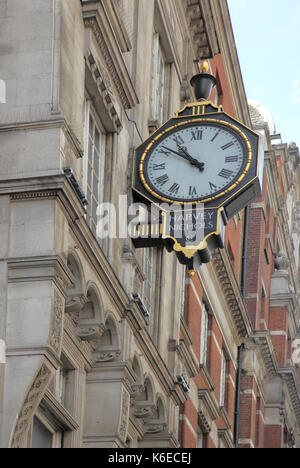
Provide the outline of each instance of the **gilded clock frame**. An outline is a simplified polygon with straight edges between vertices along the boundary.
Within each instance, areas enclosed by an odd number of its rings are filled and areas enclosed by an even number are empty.
[[[145,150],[141,158],[139,166],[139,173],[142,183],[147,191],[155,198],[168,203],[172,203],[192,205],[209,202],[215,200],[228,193],[229,193],[237,187],[244,178],[250,167],[253,155],[250,141],[240,128],[226,121],[210,118],[200,118],[198,119],[185,120],[170,127],[157,135],[150,143]],[[248,151],[248,159],[245,168],[239,178],[230,186],[225,190],[211,197],[192,201],[179,201],[162,196],[156,193],[149,185],[146,180],[144,173],[145,160],[150,150],[154,144],[166,134],[179,127],[198,122],[199,123],[216,123],[220,126],[224,126],[229,128],[238,134],[243,140]]]

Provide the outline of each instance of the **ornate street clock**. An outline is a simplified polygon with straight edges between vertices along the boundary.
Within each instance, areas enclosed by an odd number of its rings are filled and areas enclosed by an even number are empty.
[[[150,225],[145,229],[136,230],[135,242],[137,247],[157,245],[163,241],[169,250],[175,250],[180,261],[193,269],[210,260],[212,250],[217,247],[223,247],[223,232],[228,219],[243,208],[260,193],[261,187],[263,156],[259,135],[224,112],[221,106],[217,107],[211,102],[207,100],[216,81],[212,75],[201,73],[193,78],[191,82],[194,87],[198,101],[187,105],[136,149],[134,161],[133,182],[133,191],[135,200],[159,206],[163,203],[161,225],[158,232]],[[185,235],[179,236],[175,234],[175,226],[180,218],[181,225],[191,220],[196,230],[199,216],[202,222],[203,238],[195,244]],[[166,204],[172,205],[172,215],[167,211]],[[198,215],[201,208],[202,216]]]

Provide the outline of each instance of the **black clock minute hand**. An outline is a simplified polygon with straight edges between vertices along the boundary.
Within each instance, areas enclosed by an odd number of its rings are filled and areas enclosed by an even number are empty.
[[[189,159],[192,165],[194,165],[198,167],[202,173],[203,170],[204,172],[204,168],[205,164],[204,163],[199,161],[191,156],[189,154],[184,147],[178,146],[179,150],[183,152]]]
[[[163,146],[164,149],[168,151],[172,152],[177,155],[185,159],[191,163],[193,165],[197,166],[201,172],[204,170],[204,164],[193,158],[187,153],[185,151],[179,152],[170,148]]]

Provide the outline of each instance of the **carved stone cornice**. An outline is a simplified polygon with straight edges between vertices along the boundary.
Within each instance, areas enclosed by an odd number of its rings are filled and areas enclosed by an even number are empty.
[[[110,19],[114,31],[117,37],[118,42],[123,53],[129,52],[132,47],[129,36],[126,29],[125,23],[120,10],[117,4],[117,2],[109,0],[103,0],[105,7]]]
[[[198,411],[199,421],[201,428],[204,433],[210,433],[212,426],[212,422],[218,418],[219,414],[219,409],[218,404],[215,398],[213,393],[206,389],[199,389],[198,392],[198,398],[199,402]]]
[[[195,377],[199,372],[199,364],[197,359],[191,347],[186,345],[185,340],[181,339],[180,339],[178,344],[175,340],[170,340],[169,345],[169,349],[173,351],[177,351],[183,362],[189,374],[189,377]]]
[[[43,398],[39,407],[40,410],[47,418],[53,425],[57,431],[73,431],[79,429],[79,425],[65,408],[55,397],[48,389],[45,394]]]
[[[234,272],[226,251],[218,249],[213,254],[213,265],[218,278],[229,309],[236,327],[237,332],[240,338],[244,338],[250,335],[252,330],[250,320],[248,316],[246,307],[243,300]]]
[[[213,58],[217,54],[219,53],[219,48],[210,2],[209,0],[185,0],[185,7],[187,15],[188,24],[190,28],[195,55],[197,59]]]
[[[299,379],[296,373],[296,369],[293,367],[281,367],[279,370],[279,374],[286,383],[289,394],[292,403],[299,430],[300,428],[300,388]]]
[[[131,108],[138,104],[138,98],[132,82],[115,35],[108,20],[108,16],[103,3],[94,1],[95,2],[87,2],[83,3],[83,15],[85,27],[91,30],[104,60],[107,71],[113,82],[123,106],[127,109]]]
[[[270,377],[277,375],[279,366],[271,335],[269,331],[255,331],[253,335],[254,343],[259,346],[261,352],[262,358],[269,376]]]
[[[42,280],[47,281],[52,280],[56,286],[65,297],[67,289],[72,283],[73,277],[63,260],[58,256],[40,256],[42,257],[13,258],[8,261],[8,282],[12,283],[34,281],[40,281]]]
[[[218,429],[218,436],[219,438],[223,443],[226,449],[227,448],[234,448],[233,436],[230,430],[226,429]]]
[[[112,130],[118,133],[122,130],[121,116],[119,114],[114,102],[112,95],[112,91],[111,87],[110,78],[108,74],[105,70],[98,66],[92,53],[89,51],[85,59],[87,67],[89,70],[95,86],[99,95],[100,95],[102,99],[97,98],[95,101],[96,110],[99,105],[106,109],[109,119],[112,125],[112,128],[107,130]],[[101,112],[98,113],[101,115]]]

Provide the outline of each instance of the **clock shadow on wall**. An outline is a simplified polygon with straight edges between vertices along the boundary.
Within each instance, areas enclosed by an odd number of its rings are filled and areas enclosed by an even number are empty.
[[[203,72],[192,78],[191,83],[195,89],[196,102],[188,104],[139,146],[135,151],[132,188],[135,201],[144,203],[148,206],[157,206],[158,220],[134,228],[133,240],[136,247],[151,247],[164,244],[169,251],[175,251],[180,262],[195,271],[203,263],[210,262],[213,249],[224,247],[224,228],[230,218],[261,193],[263,162],[263,150],[259,135],[224,112],[222,106],[218,107],[208,100],[216,79],[211,75]],[[192,219],[196,242],[184,233],[187,221]],[[201,218],[201,237],[199,240],[198,223]],[[178,233],[176,227],[180,219],[182,232]]]

